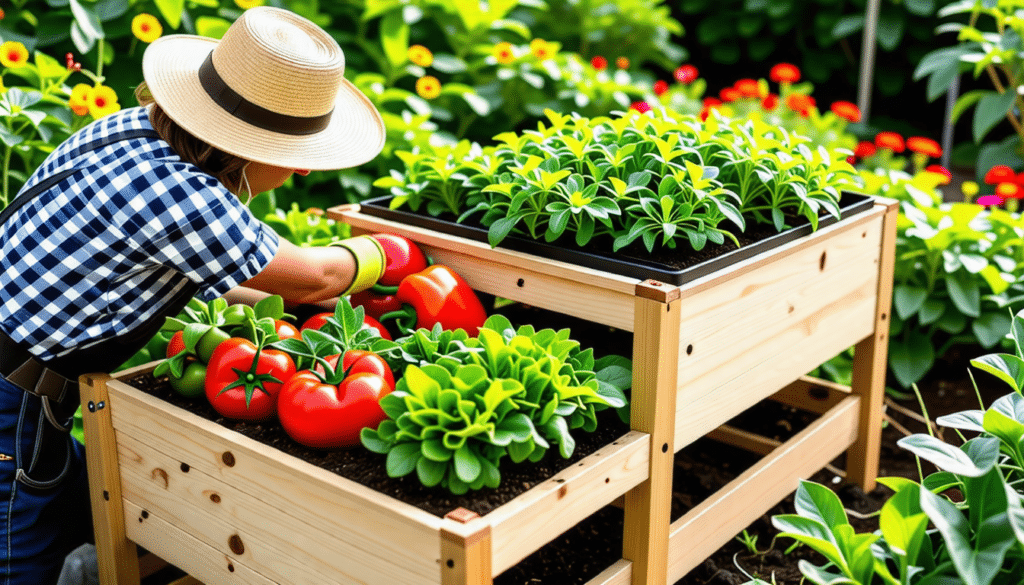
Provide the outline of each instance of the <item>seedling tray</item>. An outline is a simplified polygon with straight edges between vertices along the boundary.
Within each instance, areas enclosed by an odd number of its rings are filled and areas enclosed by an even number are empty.
[[[814,231],[808,221],[804,220],[799,225],[686,268],[677,268],[645,258],[617,255],[611,252],[598,253],[513,235],[502,240],[500,247],[642,280],[651,279],[674,285],[680,285],[708,275],[734,264],[810,234]],[[364,214],[405,224],[430,229],[484,243],[488,243],[488,230],[482,227],[460,223],[402,209],[390,209],[389,204],[392,199],[390,195],[367,200],[360,203],[360,211]],[[840,201],[841,218],[845,219],[872,209],[873,201],[870,197],[850,192],[844,192]],[[839,220],[825,213],[819,220],[818,229],[834,224]]]

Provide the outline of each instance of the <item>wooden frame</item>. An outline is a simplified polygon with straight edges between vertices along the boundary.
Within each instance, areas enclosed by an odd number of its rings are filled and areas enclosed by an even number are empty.
[[[435,261],[453,266],[475,289],[634,332],[632,432],[482,518],[461,509],[439,518],[258,443],[132,388],[125,381],[147,370],[145,366],[115,376],[82,376],[82,392],[97,543],[104,583],[137,585],[139,576],[124,566],[137,542],[206,583],[303,583],[350,582],[410,584],[483,585],[603,506],[621,498],[625,505],[624,555],[590,584],[672,583],[795,488],[797,483],[849,448],[847,474],[866,489],[873,487],[877,469],[896,218],[896,202],[879,200],[871,210],[680,287],[622,277],[362,215],[356,206],[333,207],[327,215],[352,224],[354,232],[391,231],[416,240]],[[675,523],[669,523],[673,457],[680,448],[707,434],[768,454],[763,460]],[[722,426],[727,420],[768,396],[823,414],[818,422],[778,446]],[[803,374],[850,346],[857,345],[852,389],[814,381]],[[287,487],[288,503],[272,496]]]

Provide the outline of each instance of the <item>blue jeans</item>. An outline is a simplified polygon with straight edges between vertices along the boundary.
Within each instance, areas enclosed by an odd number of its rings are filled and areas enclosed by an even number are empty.
[[[23,391],[0,376],[0,585],[49,585],[57,581],[66,555],[83,543],[92,540],[91,514],[83,446],[52,426],[40,413],[42,406],[39,398]]]

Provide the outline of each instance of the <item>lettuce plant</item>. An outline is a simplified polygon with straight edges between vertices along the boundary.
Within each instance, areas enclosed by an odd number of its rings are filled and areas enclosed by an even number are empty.
[[[900,440],[899,445],[939,468],[918,482],[903,478],[886,478],[878,480],[896,493],[884,503],[879,515],[879,530],[872,534],[856,534],[839,499],[827,487],[803,481],[796,496],[796,514],[775,516],[772,523],[786,535],[820,552],[827,562],[821,567],[802,559],[799,567],[806,578],[815,584],[847,583],[863,585],[874,583],[909,585],[939,583],[964,583],[968,585],[1017,585],[1024,570],[1024,426],[1024,312],[1013,317],[1011,332],[1015,353],[985,355],[970,363],[1006,382],[1015,391],[995,401],[987,410],[970,410],[940,417],[936,423],[956,430],[963,442],[958,447],[920,433]],[[963,496],[954,501],[943,494],[954,488]],[[972,433],[968,441],[960,431]]]
[[[503,316],[491,316],[474,339],[461,332],[418,331],[409,338],[398,341],[405,359],[419,363],[408,365],[394,392],[381,399],[381,405],[388,417],[376,430],[363,429],[361,443],[371,451],[387,454],[387,471],[393,478],[415,473],[426,487],[439,485],[456,494],[484,487],[495,487],[500,483],[499,463],[506,454],[513,462],[538,461],[554,446],[562,457],[569,458],[576,447],[570,431],[581,428],[591,433],[597,426],[597,410],[626,405],[624,391],[631,383],[631,362],[615,355],[595,361],[591,350],[580,350],[579,343],[568,338],[569,331],[535,330],[529,325],[515,329]]]

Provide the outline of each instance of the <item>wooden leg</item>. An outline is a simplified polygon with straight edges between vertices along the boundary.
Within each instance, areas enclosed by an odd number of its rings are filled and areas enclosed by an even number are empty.
[[[893,201],[885,214],[879,262],[878,297],[873,335],[855,345],[851,388],[853,393],[861,396],[858,439],[847,452],[847,477],[849,481],[859,484],[866,492],[874,489],[878,472],[883,417],[882,408],[885,391],[889,328],[893,282],[893,275],[898,205]]]
[[[668,544],[671,516],[672,477],[674,458],[674,425],[676,417],[675,402],[679,357],[680,321],[681,312],[677,287],[665,293],[666,285],[647,282],[638,285],[634,332],[633,381],[631,408],[631,428],[651,435],[651,449],[650,478],[625,494],[623,558],[632,561],[632,585],[662,585],[667,583]]]
[[[466,509],[460,508],[447,514],[441,528],[440,551],[442,585],[489,585],[493,584],[492,573],[492,555],[490,526],[475,513]]]
[[[137,546],[126,537],[116,442],[111,417],[106,383],[112,378],[105,374],[87,374],[79,378],[91,503],[100,582],[106,585],[140,585],[140,578]]]

